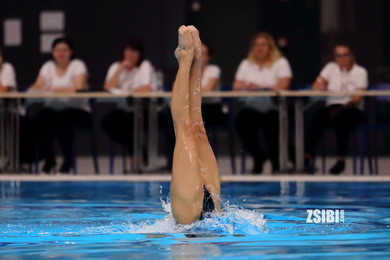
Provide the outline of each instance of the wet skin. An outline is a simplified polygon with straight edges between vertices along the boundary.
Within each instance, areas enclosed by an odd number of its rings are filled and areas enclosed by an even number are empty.
[[[171,195],[172,214],[178,224],[190,224],[200,219],[202,211],[204,191],[204,186],[211,193],[212,199],[215,205],[215,210],[220,212],[219,194],[220,196],[220,182],[218,166],[215,157],[208,140],[203,121],[201,111],[202,94],[201,87],[201,43],[198,30],[192,26],[181,26],[178,31],[179,39],[179,43],[175,55],[179,63],[179,67],[173,89],[171,101],[171,111],[174,124],[176,139],[176,143],[174,152],[172,178],[170,187]]]

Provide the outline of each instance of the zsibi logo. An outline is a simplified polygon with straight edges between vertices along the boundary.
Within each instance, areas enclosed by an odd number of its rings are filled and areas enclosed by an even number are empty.
[[[323,210],[317,209],[308,209],[307,211],[308,215],[306,221],[306,223],[337,223],[344,222],[344,210],[322,209]]]

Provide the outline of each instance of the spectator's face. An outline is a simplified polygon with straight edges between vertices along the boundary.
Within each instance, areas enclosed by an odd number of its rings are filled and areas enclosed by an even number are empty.
[[[252,51],[256,59],[268,59],[270,54],[270,46],[266,38],[262,37],[260,37],[256,39],[252,48]]]
[[[207,46],[206,46],[202,44],[202,49],[201,47],[202,53],[202,65],[207,65],[209,63],[210,59],[210,58]]]
[[[353,56],[349,48],[345,46],[337,46],[335,49],[335,60],[336,62],[341,68],[346,69],[350,68],[353,64],[354,61]]]
[[[63,42],[59,43],[53,48],[52,53],[54,59],[57,64],[65,64],[69,63],[70,60],[72,55],[72,51],[66,43],[61,43]]]
[[[134,66],[136,66],[139,60],[140,56],[140,55],[139,51],[134,50],[130,48],[126,48],[124,51],[123,55],[124,59],[125,60],[130,63]]]

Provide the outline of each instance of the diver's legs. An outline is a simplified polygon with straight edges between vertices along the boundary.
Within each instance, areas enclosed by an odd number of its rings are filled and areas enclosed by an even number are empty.
[[[195,135],[195,129],[190,117],[189,102],[189,91],[190,71],[193,60],[193,43],[191,33],[187,27],[183,26],[179,28],[179,45],[175,52],[175,54],[179,62],[179,67],[173,89],[171,101],[171,111],[175,129],[176,141],[173,158],[172,177],[170,189],[172,213],[175,221],[180,224],[190,224],[200,219],[203,199],[203,182],[200,171],[199,163],[199,159]]]
[[[218,165],[207,136],[201,111],[202,96],[201,79],[201,43],[198,30],[193,26],[188,26],[189,29],[192,35],[194,48],[194,57],[190,73],[189,105],[190,109],[190,116],[195,128],[196,142],[199,158],[199,165],[203,180],[203,185],[206,186],[212,197],[216,210],[220,212],[220,203],[219,199],[220,193],[220,182]]]

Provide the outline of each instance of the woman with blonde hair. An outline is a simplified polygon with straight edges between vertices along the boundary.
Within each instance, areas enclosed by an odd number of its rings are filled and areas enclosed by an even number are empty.
[[[272,36],[264,31],[256,34],[251,39],[248,57],[241,62],[237,70],[232,88],[237,91],[284,90],[289,88],[292,77],[292,72],[288,61],[283,56],[276,45]],[[253,98],[245,98],[245,107],[238,115],[236,119],[236,127],[241,141],[244,147],[253,158],[254,162],[253,173],[258,174],[262,172],[264,162],[270,157],[272,167],[272,171],[275,172],[279,170],[278,153],[278,113],[275,106],[270,98]],[[259,131],[263,133],[263,138],[259,135]],[[263,144],[262,140],[266,140],[266,144]]]

